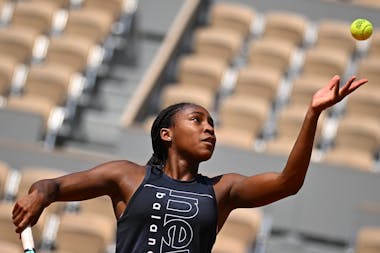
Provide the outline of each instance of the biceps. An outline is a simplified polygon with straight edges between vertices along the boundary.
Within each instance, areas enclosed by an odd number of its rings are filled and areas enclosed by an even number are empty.
[[[265,173],[249,177],[246,177],[239,181],[235,182],[231,188],[230,194],[230,198],[233,208],[250,207],[256,207],[265,205],[271,203],[280,199],[286,196],[284,189],[286,188],[281,177],[279,173]]]
[[[76,201],[83,200],[100,196],[108,194],[107,179],[104,177],[97,175],[96,171],[84,171],[67,175],[56,179],[58,183],[59,187],[58,199],[65,201]]]

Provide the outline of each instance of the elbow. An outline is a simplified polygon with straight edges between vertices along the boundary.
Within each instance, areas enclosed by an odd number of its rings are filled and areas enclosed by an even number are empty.
[[[301,189],[303,185],[304,181],[302,180],[285,180],[282,185],[282,195],[285,197],[296,195]]]

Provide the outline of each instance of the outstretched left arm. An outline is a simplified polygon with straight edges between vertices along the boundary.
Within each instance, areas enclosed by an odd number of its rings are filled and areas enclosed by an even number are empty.
[[[230,182],[229,202],[231,210],[240,207],[254,207],[268,204],[283,198],[297,193],[303,184],[310,161],[318,119],[323,110],[336,104],[349,94],[368,81],[367,79],[362,79],[355,81],[356,77],[351,77],[344,86],[340,88],[340,77],[336,75],[330,81],[327,85],[316,92],[313,96],[305,117],[303,124],[288,159],[285,167],[281,173],[265,173],[249,177],[233,174],[229,174],[230,179],[225,178]]]

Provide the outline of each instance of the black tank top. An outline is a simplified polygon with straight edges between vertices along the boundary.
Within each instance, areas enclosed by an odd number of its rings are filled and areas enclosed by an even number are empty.
[[[209,178],[199,174],[193,181],[178,181],[166,176],[159,168],[148,166],[144,180],[132,197],[125,211],[118,221],[117,226],[117,232],[116,253],[162,253],[166,252],[187,253],[210,253],[215,240],[217,227],[217,212],[216,201],[213,187]]]

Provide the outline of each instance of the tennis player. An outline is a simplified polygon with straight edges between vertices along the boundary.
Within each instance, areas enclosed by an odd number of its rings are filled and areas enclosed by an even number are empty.
[[[141,165],[125,160],[111,161],[87,170],[52,179],[40,180],[32,185],[27,196],[20,198],[15,204],[13,211],[13,221],[18,234],[30,224],[35,225],[44,209],[55,201],[78,201],[108,195],[112,201],[117,222],[116,253],[149,252],[185,252],[210,253],[218,233],[231,211],[237,208],[251,208],[265,205],[297,193],[302,186],[309,165],[318,119],[322,111],[337,103],[360,86],[366,83],[367,79],[358,80],[353,76],[340,88],[340,76],[334,76],[327,85],[319,90],[313,95],[302,126],[284,169],[280,172],[271,172],[249,176],[232,173],[210,178],[198,173],[199,164],[212,156],[216,141],[213,120],[208,111],[201,106],[190,103],[173,104],[159,113],[152,126],[151,135],[154,154],[147,165]]]

